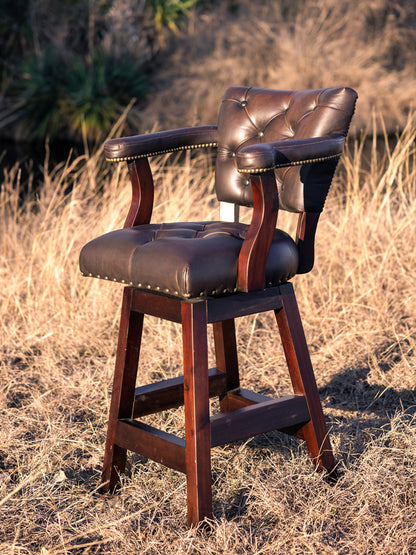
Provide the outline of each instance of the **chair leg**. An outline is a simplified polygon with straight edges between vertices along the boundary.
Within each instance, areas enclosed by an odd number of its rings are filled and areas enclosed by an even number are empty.
[[[235,330],[235,323],[233,319],[213,323],[213,326],[217,369],[222,372],[226,372],[226,390],[229,391],[239,388],[240,384],[236,341]],[[229,405],[227,394],[220,397],[220,408],[221,412],[227,412],[232,409]]]
[[[134,289],[128,287],[124,289],[119,331],[118,344],[112,393],[102,475],[102,492],[114,491],[119,483],[119,475],[124,472],[126,461],[126,450],[115,444],[117,421],[122,418],[131,418],[134,400],[134,396],[143,324],[143,314],[131,311],[132,300],[134,295]]]
[[[334,472],[335,463],[319,396],[307,345],[299,312],[292,284],[286,284],[281,287],[282,308],[275,311],[276,317],[295,394],[301,394],[305,396],[308,406],[311,420],[300,430],[306,442],[312,460],[319,470],[325,469],[330,473]]]
[[[212,518],[212,505],[211,462],[210,453],[211,447],[210,428],[207,342],[207,327],[206,306],[204,302],[190,303],[182,302],[183,351],[184,357],[184,399],[185,421],[186,458],[188,517],[188,525],[195,525],[206,517]]]

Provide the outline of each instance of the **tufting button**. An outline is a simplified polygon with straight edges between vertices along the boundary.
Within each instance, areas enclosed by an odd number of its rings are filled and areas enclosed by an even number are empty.
[[[234,152],[233,151],[231,155],[234,159],[236,157],[236,153]]]
[[[240,105],[244,107],[247,106],[247,101],[243,101],[240,103],[242,104]]]
[[[259,137],[263,137],[264,136],[264,132],[262,131],[261,130],[258,134]]]

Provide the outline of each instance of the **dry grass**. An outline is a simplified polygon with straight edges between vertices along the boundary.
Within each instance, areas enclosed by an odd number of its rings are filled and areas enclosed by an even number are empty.
[[[0,553],[176,553],[340,553],[414,553],[416,549],[416,363],[415,344],[416,286],[415,279],[416,209],[415,119],[413,115],[392,152],[387,142],[365,149],[363,143],[352,144],[337,175],[318,234],[317,265],[311,274],[294,280],[341,475],[337,485],[330,486],[313,471],[302,444],[276,433],[213,451],[215,521],[210,531],[186,530],[184,476],[133,456],[120,493],[112,498],[98,496],[97,489],[101,465],[115,349],[121,286],[79,277],[77,258],[81,245],[98,234],[121,225],[130,199],[125,169],[104,166],[100,154],[78,158],[51,170],[45,162],[43,187],[23,201],[19,201],[20,173],[18,165],[4,175],[0,199],[1,320],[0,463]],[[216,219],[212,166],[202,159],[185,155],[178,171],[164,158],[152,162],[158,176],[154,220]],[[238,320],[243,381],[261,392],[280,393],[290,388],[271,316]],[[181,345],[178,327],[149,318],[145,333],[140,382],[181,372]],[[180,410],[159,417],[159,422],[173,432],[181,433]]]
[[[386,126],[392,132],[405,125],[410,106],[415,106],[416,90],[416,14],[414,0],[262,0],[237,0],[235,12],[227,11],[227,2],[220,2],[216,9],[206,14],[197,16],[190,30],[191,36],[178,43],[173,52],[168,52],[154,80],[155,93],[146,105],[142,118],[144,129],[152,127],[156,119],[165,128],[197,123],[216,123],[218,100],[229,85],[245,85],[278,89],[298,89],[348,85],[356,89],[360,98],[353,124],[353,132],[366,126],[374,108],[383,112]]]

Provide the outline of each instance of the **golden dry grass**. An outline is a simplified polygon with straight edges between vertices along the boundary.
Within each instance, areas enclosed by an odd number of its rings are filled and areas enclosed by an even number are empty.
[[[197,13],[190,29],[191,36],[177,43],[173,51],[169,51],[161,62],[153,83],[156,94],[152,95],[141,114],[143,129],[151,128],[155,122],[155,113],[161,128],[178,127],[193,123],[207,124],[216,122],[219,98],[230,84],[288,90],[348,85],[359,91],[359,101],[351,129],[355,132],[366,126],[374,109],[383,112],[385,124],[390,132],[404,127],[410,106],[415,106],[416,74],[416,13],[414,0],[238,0],[234,2],[221,2],[206,14]],[[236,8],[231,13],[226,7],[232,3]]]
[[[393,150],[386,141],[366,148],[363,142],[351,143],[337,174],[318,231],[316,268],[308,275],[293,279],[340,471],[340,480],[332,487],[314,472],[302,444],[275,433],[213,451],[215,521],[210,531],[186,529],[185,476],[133,455],[119,495],[110,498],[97,494],[115,351],[121,286],[79,276],[77,257],[81,246],[92,237],[121,225],[127,210],[130,193],[125,168],[105,166],[99,152],[50,169],[45,161],[43,185],[35,194],[19,201],[20,171],[18,166],[5,173],[0,198],[1,324],[0,459],[0,553],[147,553],[228,553],[274,554],[279,553],[414,553],[416,549],[416,356],[415,352],[416,288],[415,266],[416,170],[415,155],[416,117],[412,115]],[[152,161],[157,177],[154,220],[217,219],[218,209],[213,193],[213,171],[206,159],[185,155],[178,169],[171,164],[173,156]],[[289,389],[289,380],[271,315],[237,321],[243,383],[260,391],[279,394]],[[178,327],[148,318],[139,375],[140,383],[181,372],[181,341]],[[158,416],[158,423],[176,434],[182,431],[181,410]],[[285,226],[292,226],[291,218],[281,215]]]

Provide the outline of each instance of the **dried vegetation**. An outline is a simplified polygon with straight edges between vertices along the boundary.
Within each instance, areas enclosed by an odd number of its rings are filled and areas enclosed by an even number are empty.
[[[1,545],[4,553],[409,553],[416,549],[416,499],[415,342],[416,286],[413,272],[416,206],[415,121],[413,116],[392,152],[387,141],[365,151],[362,143],[351,144],[339,170],[319,229],[316,267],[311,274],[294,280],[340,470],[340,480],[332,487],[314,473],[303,446],[276,433],[213,451],[215,519],[211,532],[185,529],[185,477],[133,456],[120,493],[111,499],[97,494],[113,366],[121,287],[80,277],[76,260],[81,245],[92,236],[121,225],[130,198],[125,169],[104,167],[99,152],[51,169],[45,161],[43,187],[36,193],[19,200],[19,167],[6,173],[1,194],[1,372],[0,479]],[[172,157],[152,161],[158,176],[155,221],[217,217],[212,168],[203,159],[186,155],[177,171],[170,163]],[[237,322],[244,384],[273,395],[289,390],[289,383],[271,315]],[[180,373],[181,345],[178,327],[148,318],[139,380],[143,382]],[[159,417],[158,424],[176,433],[182,433],[180,410]]]
[[[275,432],[213,451],[215,521],[209,530],[186,528],[185,476],[132,455],[119,495],[104,498],[97,493],[101,465],[115,351],[121,286],[80,277],[77,260],[81,245],[94,236],[122,225],[130,194],[125,168],[104,165],[101,152],[80,156],[55,167],[44,161],[42,186],[22,197],[21,168],[17,165],[4,173],[0,197],[1,352],[0,381],[0,553],[61,553],[231,554],[254,553],[408,554],[416,552],[416,280],[414,271],[416,235],[416,114],[411,114],[399,124],[404,129],[393,147],[387,138],[351,141],[338,170],[318,231],[316,268],[308,275],[293,279],[340,472],[338,483],[329,485],[314,471],[302,444]],[[218,218],[218,209],[213,192],[213,168],[208,160],[188,155],[178,156],[179,167],[173,166],[174,155],[151,160],[157,177],[154,221]],[[289,390],[289,379],[271,315],[239,320],[237,329],[244,386],[274,395]],[[181,344],[179,327],[149,318],[146,326],[139,377],[140,383],[180,374]],[[181,410],[157,416],[157,424],[174,433],[182,434]],[[250,68],[239,67],[242,75],[218,76],[218,86],[251,80]],[[206,104],[208,112],[220,95],[209,92]],[[293,220],[282,214],[280,223],[292,230]],[[293,86],[276,78],[263,85]],[[206,61],[205,70],[208,77],[216,64]],[[193,76],[198,90],[200,75],[196,67]],[[374,129],[383,129],[382,119],[374,120]]]
[[[366,0],[362,1],[318,0],[269,0],[265,1],[237,0],[231,13],[227,7],[232,2],[222,2],[214,11],[195,17],[189,30],[190,36],[177,44],[175,49],[167,54],[154,78],[156,93],[149,99],[142,117],[144,129],[155,124],[154,114],[158,114],[158,123],[162,126],[183,126],[184,122],[215,123],[217,115],[217,100],[229,84],[265,87],[284,90],[348,85],[359,91],[360,99],[353,125],[354,132],[366,127],[373,111],[383,111],[386,128],[391,132],[404,127],[410,107],[415,106],[416,70],[416,8],[413,0]]]

